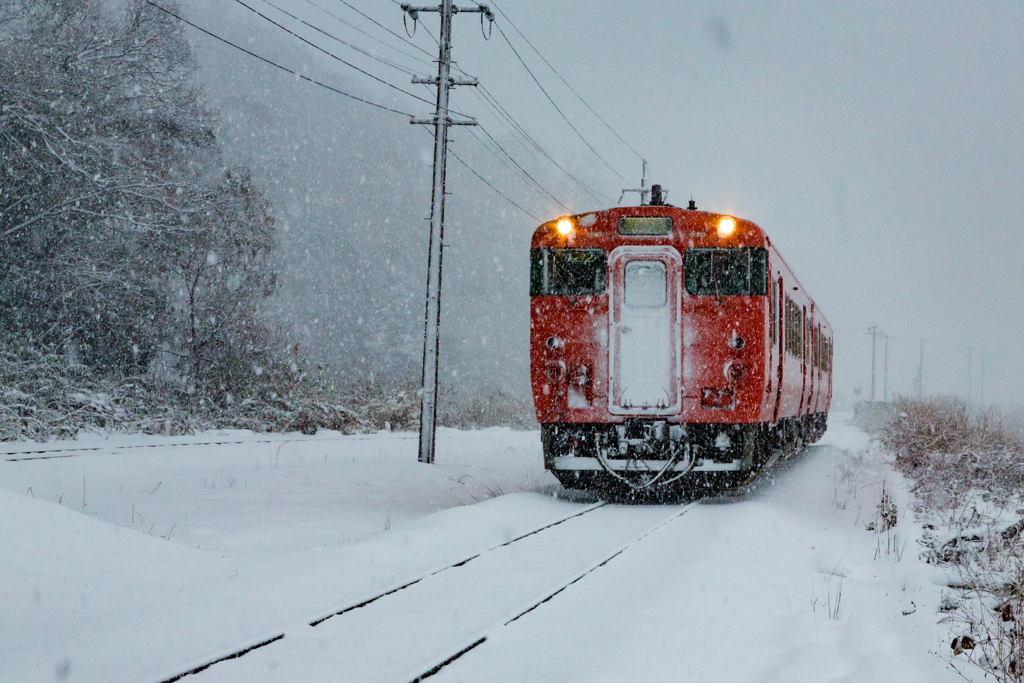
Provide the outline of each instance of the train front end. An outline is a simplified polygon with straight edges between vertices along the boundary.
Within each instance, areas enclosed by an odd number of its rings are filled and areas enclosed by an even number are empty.
[[[531,247],[531,379],[537,419],[541,423],[545,465],[566,487],[643,489],[697,481],[736,480],[753,470],[762,455],[767,388],[771,383],[766,363],[768,349],[767,256],[765,235],[755,224],[729,216],[665,206],[619,208],[563,218],[543,224],[534,234]]]

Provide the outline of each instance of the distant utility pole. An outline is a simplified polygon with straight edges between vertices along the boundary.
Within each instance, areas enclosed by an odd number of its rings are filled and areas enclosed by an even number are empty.
[[[888,358],[888,342],[894,336],[883,333],[884,341],[884,355],[883,388],[883,400],[887,401]]]
[[[417,23],[420,12],[438,12],[440,16],[438,74],[436,78],[413,78],[411,82],[435,84],[437,88],[436,112],[431,119],[412,119],[409,123],[435,126],[435,138],[431,208],[425,331],[422,379],[421,414],[419,462],[434,463],[440,316],[441,274],[445,195],[446,159],[448,128],[453,125],[476,125],[475,119],[453,120],[449,114],[449,89],[457,85],[479,85],[476,79],[464,80],[451,77],[451,25],[453,14],[467,12],[481,14],[493,23],[495,17],[488,6],[457,7],[449,0],[442,0],[439,7],[416,7],[406,4],[401,5],[402,10]]]
[[[972,361],[973,347],[968,347],[968,403],[970,403],[972,399],[973,395],[972,388]]]
[[[885,334],[878,330],[878,326],[874,325],[868,328],[868,332],[872,337],[872,353],[871,376],[871,385],[870,400],[875,401],[876,371],[876,337]]]
[[[923,396],[923,354],[925,342],[928,341],[925,338],[921,338],[920,343],[920,350],[918,374],[916,382],[917,386],[918,399],[921,400]]]

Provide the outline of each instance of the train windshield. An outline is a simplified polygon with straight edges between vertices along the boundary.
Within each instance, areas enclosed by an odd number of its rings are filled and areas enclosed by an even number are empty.
[[[531,249],[531,281],[530,292],[531,296],[551,295],[558,296],[586,296],[603,294],[606,288],[607,254],[600,249],[546,248]]]
[[[684,269],[686,290],[690,295],[726,296],[731,295],[766,295],[767,252],[765,248],[757,247],[744,247],[742,248],[693,248],[686,251]]]

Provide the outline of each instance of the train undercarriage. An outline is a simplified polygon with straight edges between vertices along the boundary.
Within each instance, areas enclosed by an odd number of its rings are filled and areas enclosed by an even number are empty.
[[[780,458],[786,458],[821,438],[826,428],[827,413],[780,419],[777,424],[675,424],[660,420],[631,419],[619,424],[599,423],[542,423],[542,439],[545,465],[566,488],[597,490],[611,495],[646,499],[719,492],[737,488],[751,481]]]

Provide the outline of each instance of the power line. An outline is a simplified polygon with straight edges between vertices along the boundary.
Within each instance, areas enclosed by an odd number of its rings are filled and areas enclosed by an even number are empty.
[[[509,203],[516,208],[539,223],[543,221],[531,213],[508,197],[460,158],[455,152],[449,149],[448,152],[468,170],[492,190],[503,198]]]
[[[561,110],[543,87],[509,40],[499,24],[495,24],[503,38],[512,50],[516,57],[541,91],[559,114],[576,134],[584,143],[601,161],[607,167],[624,182],[630,182],[611,166],[583,136]]]
[[[431,101],[407,91],[343,59],[299,35],[247,4],[242,0],[235,0],[235,2],[248,9],[262,18],[306,44],[343,64],[352,68],[361,73],[386,86],[411,97],[419,101],[429,104],[433,104]]]
[[[415,71],[384,58],[376,55],[362,48],[340,38],[308,22],[267,0],[261,0],[266,4],[272,7],[282,13],[331,39],[381,63],[396,69],[410,75],[416,75]]]
[[[473,132],[470,126],[470,132],[490,154],[494,156],[507,168],[521,177],[525,177],[530,182],[544,195],[567,211],[572,210],[559,200],[544,186],[527,172],[491,135],[487,130],[483,131],[498,149],[514,164],[515,169]],[[487,106],[494,112],[500,113],[488,100],[481,98],[479,91],[483,86],[474,87],[474,93]],[[515,137],[515,131],[511,129],[504,123],[499,115],[495,119]],[[535,160],[540,161],[529,148],[524,146],[524,148]],[[541,167],[557,180],[553,173],[541,164]],[[483,130],[483,125],[478,126]],[[574,192],[578,198],[580,196]]]
[[[386,86],[427,104],[434,105],[433,101],[418,96],[395,85],[347,61],[331,52],[299,35],[255,9],[241,0],[234,1],[256,14],[260,17],[306,44],[321,52],[335,60],[377,81]],[[461,116],[469,116],[452,108],[451,111]]]
[[[411,114],[350,94],[274,62],[251,51],[235,44],[203,28],[155,3],[150,0],[146,0],[148,4],[162,11],[189,26],[217,40],[287,73],[291,74],[301,79],[319,86],[339,95],[367,104],[376,108],[410,117]]]
[[[236,44],[204,28],[149,0],[148,4],[176,19],[186,25],[212,38],[278,69],[339,95],[367,104],[376,108],[395,113],[412,118],[412,114],[370,101],[343,91],[281,65]],[[490,188],[516,208],[540,223],[541,220],[505,195],[453,152],[452,156],[458,160],[463,166]]]
[[[533,146],[538,152],[590,195],[599,201],[603,199],[610,203],[612,199],[600,193],[584,183],[562,166],[531,136],[497,100],[495,96],[485,87],[481,85],[478,90],[484,94],[478,96],[485,98],[485,102],[503,118],[509,122],[529,144]]]
[[[304,0],[306,2],[325,14],[365,36],[420,63],[430,65],[421,58],[410,54],[386,42],[359,28],[322,7],[311,0]],[[428,56],[432,55],[416,45],[409,43],[414,47]]]
[[[495,100],[493,104],[486,98],[482,98],[485,104],[497,114],[499,118],[499,122],[501,122],[501,118],[506,118],[513,126],[515,130],[519,131],[519,134],[526,138],[528,142],[538,149],[540,153],[586,192],[599,201],[602,199],[606,201],[611,201],[609,198],[597,192],[581,181],[554,160],[549,153],[545,150],[522,128],[500,104],[496,100],[491,93],[487,92],[487,97]],[[381,62],[398,69],[409,72],[403,68],[373,55],[355,46],[348,43],[313,25],[278,7],[268,0],[264,0],[266,3],[285,14],[336,41],[349,46]],[[519,168],[523,175],[524,175],[540,189],[546,195],[558,204],[567,210],[570,210],[565,205],[556,198],[531,176],[522,167],[515,159],[494,140],[496,146]],[[335,15],[329,12],[310,0],[306,0],[306,2],[339,21],[376,40],[387,47],[394,49],[393,47],[366,33],[346,22]],[[384,27],[348,3],[341,0],[340,1],[358,13],[382,28]],[[422,27],[436,44],[437,39],[433,37],[426,25]],[[405,42],[409,42],[389,30],[384,28],[389,32]],[[468,75],[464,70],[456,66],[457,69],[464,74]],[[545,58],[545,62],[553,71],[554,69]],[[429,54],[413,44],[411,44],[425,54]],[[487,136],[493,138],[489,132],[484,131]],[[522,35],[518,28],[513,25],[514,29]],[[529,154],[533,155],[529,148],[525,148]],[[391,0],[396,4],[401,4],[396,0]],[[537,51],[535,47],[530,43],[531,48]],[[411,56],[406,53],[399,51],[407,56]],[[402,92],[406,92],[405,90],[398,89]],[[540,58],[544,59],[542,54]],[[416,60],[422,63],[422,60]],[[528,39],[526,42],[529,44]],[[560,74],[557,75],[561,78]],[[614,129],[612,132],[615,133]]]
[[[430,57],[434,56],[429,53],[405,38],[387,28],[355,7],[345,0],[337,0],[365,18],[371,22],[402,41],[406,43]]]
[[[549,191],[535,179],[506,151],[483,126],[478,126],[484,134],[515,166],[523,175],[545,195],[557,204],[567,211],[571,212],[570,208],[560,201]],[[470,132],[479,139],[472,130]]]
[[[334,93],[386,111],[412,118],[412,114],[386,106],[346,92],[300,73],[273,61],[238,45],[149,0],[148,4],[165,13],[186,25],[214,39],[280,70]],[[542,220],[531,213],[500,191],[496,187],[452,151],[452,156],[469,171],[486,185],[510,204],[526,215],[539,222]]]
[[[641,154],[616,132],[586,101],[566,80],[511,20],[496,3],[491,0],[491,5],[492,3],[502,16],[555,74],[573,93],[608,129],[618,139],[627,147],[639,158],[643,158]]]
[[[584,202],[588,201],[579,191],[570,184],[566,182],[566,178],[556,175],[532,149],[521,140],[523,136],[506,122],[497,110],[485,99],[477,92],[475,92],[476,96],[495,114],[495,119],[519,146],[532,158],[537,162],[540,168],[554,180],[562,185],[578,199]]]
[[[536,180],[499,146],[497,147],[510,160],[508,161],[500,154],[490,147],[485,139],[478,136],[471,130],[471,133],[485,150],[497,159],[500,163],[526,183],[529,187],[543,196],[550,201],[560,206],[567,212],[572,212],[572,210],[559,200],[543,185]]]
[[[578,184],[596,199],[602,198],[556,162],[508,113],[485,87],[481,85],[474,89],[474,93],[495,115],[498,122],[515,137],[517,133],[520,137],[524,137],[539,150],[541,154],[557,167],[567,176]],[[514,169],[492,150],[470,129],[470,131],[486,150],[496,157],[508,168],[514,172],[518,169],[520,175],[525,177],[544,195],[567,211],[571,210],[525,170],[493,137],[490,133],[479,126],[485,134],[512,163],[517,168]],[[452,67],[468,78],[475,80],[470,74],[453,62]],[[422,27],[434,42],[438,42],[426,26]],[[501,119],[505,118],[512,124],[513,128],[509,129]],[[536,159],[540,161],[527,146],[523,146],[525,150]],[[398,0],[390,0],[396,4],[402,6]],[[488,97],[481,96],[480,91],[484,91]],[[542,169],[552,173],[541,164]],[[608,198],[604,197],[608,201],[612,201]],[[537,220],[535,216],[530,215]],[[493,104],[490,99],[494,100]]]
[[[449,153],[468,170],[495,192],[516,208],[539,223],[543,221],[509,198],[467,164],[453,151],[449,150]]]
[[[545,158],[582,189],[597,201],[612,202],[613,199],[595,190],[564,168],[523,128],[489,90],[481,84],[475,91],[476,96],[482,99],[485,105],[491,109],[496,115],[497,120],[515,137],[523,138]],[[452,67],[468,78],[473,77],[453,62]],[[506,119],[512,126],[514,130],[510,130],[501,120]],[[527,145],[523,148],[532,156],[536,157]],[[436,38],[424,27],[430,37],[436,42]],[[545,168],[553,177],[554,175],[551,171]],[[574,191],[581,200],[583,198]],[[397,0],[391,1],[400,4]],[[481,90],[485,95],[480,95]]]
[[[503,158],[495,151],[481,138],[470,131],[471,133],[484,149],[493,156],[506,168],[514,174],[516,174],[521,180],[524,178],[525,174],[518,172],[516,168]],[[530,188],[536,191],[535,186]]]

